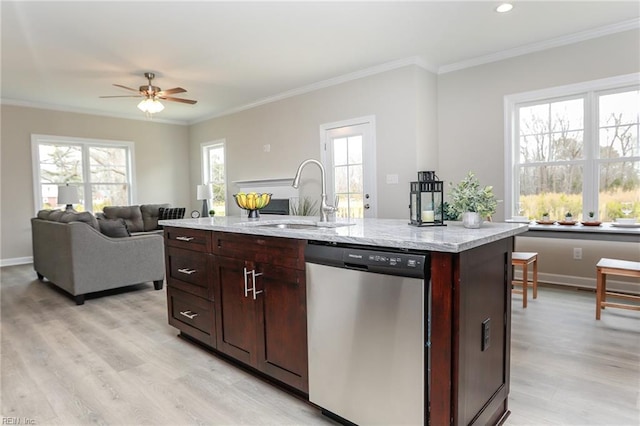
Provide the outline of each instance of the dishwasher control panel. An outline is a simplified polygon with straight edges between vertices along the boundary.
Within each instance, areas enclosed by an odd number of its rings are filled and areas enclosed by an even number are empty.
[[[327,265],[341,268],[359,270],[368,272],[420,278],[425,278],[428,260],[428,254],[422,254],[404,253],[371,249],[363,249],[352,247],[346,247],[309,244],[305,251],[305,258],[307,262]]]

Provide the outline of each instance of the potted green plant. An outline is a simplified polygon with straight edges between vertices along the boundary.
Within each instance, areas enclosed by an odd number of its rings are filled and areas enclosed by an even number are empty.
[[[549,212],[544,211],[542,215],[542,221],[545,222],[549,222],[550,220],[550,216]]]
[[[573,220],[572,214],[571,212],[567,212],[566,214],[565,212],[565,217],[564,221],[567,222],[572,222]]]
[[[314,216],[317,212],[317,200],[311,201],[307,196],[300,198],[295,197],[290,199],[290,214],[296,216]]]
[[[495,213],[497,205],[497,201],[493,192],[493,186],[481,186],[479,181],[471,171],[460,183],[454,186],[451,182],[451,191],[449,197],[449,215],[458,217],[462,214],[463,227],[471,228],[478,228],[481,226],[483,219],[488,217]]]

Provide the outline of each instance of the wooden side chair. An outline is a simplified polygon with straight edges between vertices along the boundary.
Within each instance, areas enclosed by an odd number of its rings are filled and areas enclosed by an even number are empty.
[[[537,300],[537,291],[538,281],[537,277],[538,273],[537,252],[512,252],[512,266],[522,266],[522,281],[512,281],[512,285],[523,287],[520,289],[511,291],[514,293],[523,295],[523,308],[527,308],[528,290],[528,266],[533,263],[533,277],[532,281],[533,293],[533,298]]]
[[[600,320],[601,314],[601,310],[610,307],[640,311],[640,296],[631,295],[614,291],[607,291],[606,286],[606,281],[607,275],[612,275],[633,277],[640,278],[640,262],[622,260],[606,258],[601,258],[597,265],[596,313],[596,320]],[[639,304],[613,303],[607,301],[607,297],[611,297],[619,299],[636,301]]]

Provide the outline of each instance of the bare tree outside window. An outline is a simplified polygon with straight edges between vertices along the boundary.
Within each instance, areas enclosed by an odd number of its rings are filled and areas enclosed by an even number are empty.
[[[597,209],[599,219],[609,221],[621,216],[621,202],[633,202],[633,212],[637,217],[640,213],[640,150],[638,140],[638,133],[640,110],[640,96],[638,90],[634,90],[596,96],[598,132],[585,140],[585,112],[589,107],[586,96],[518,107],[518,156],[515,167],[519,181],[519,189],[515,203],[530,218],[539,218],[547,211],[552,217],[560,218],[570,211],[575,219],[580,219],[584,209],[585,191],[591,187],[598,191],[597,204],[588,208]],[[586,155],[592,145],[594,156]]]
[[[35,205],[37,209],[58,207],[57,196],[57,185],[70,184],[77,185],[79,190],[80,204],[74,207],[78,210],[84,210],[101,211],[104,206],[115,205],[127,205],[131,203],[130,196],[130,148],[122,145],[111,146],[85,141],[70,141],[75,138],[64,138],[36,135],[33,143],[37,145],[38,169],[34,171],[34,178],[38,184],[38,201]]]
[[[208,145],[204,145],[202,154],[203,156],[204,182],[212,184],[213,192],[213,199],[211,200],[211,209],[214,210],[216,215],[224,216],[226,211],[226,186],[225,153],[225,147],[223,142],[219,142]]]

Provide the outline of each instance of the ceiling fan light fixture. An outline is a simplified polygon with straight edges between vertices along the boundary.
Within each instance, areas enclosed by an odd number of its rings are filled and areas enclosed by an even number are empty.
[[[499,13],[505,13],[510,11],[513,9],[513,5],[510,3],[501,3],[495,10]]]
[[[146,98],[140,102],[137,106],[140,110],[148,114],[152,114],[160,112],[164,109],[164,105],[156,99]]]

